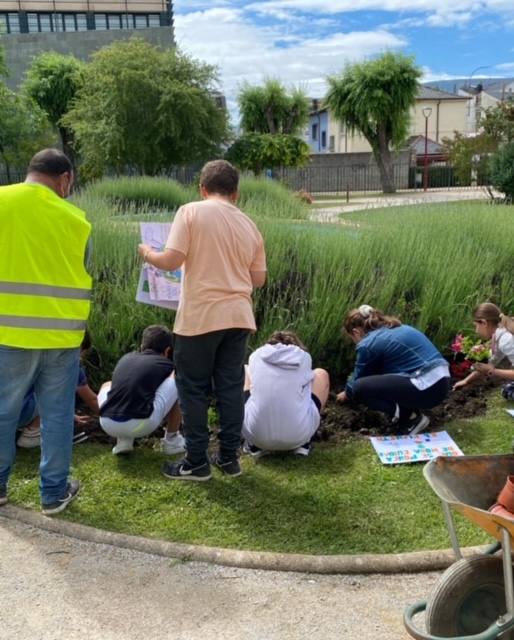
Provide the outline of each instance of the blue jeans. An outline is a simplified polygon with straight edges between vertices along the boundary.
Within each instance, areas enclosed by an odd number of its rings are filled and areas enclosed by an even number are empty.
[[[15,436],[24,399],[33,384],[41,418],[41,438],[40,489],[43,504],[52,503],[62,496],[66,490],[72,454],[75,393],[79,363],[79,349],[23,349],[0,346],[0,486],[6,485],[16,453]]]

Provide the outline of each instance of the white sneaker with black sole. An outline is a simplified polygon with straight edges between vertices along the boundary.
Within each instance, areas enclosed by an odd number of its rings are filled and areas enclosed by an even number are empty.
[[[42,504],[42,513],[45,515],[54,515],[65,510],[69,503],[78,495],[80,487],[79,481],[75,480],[72,480],[68,483],[66,493],[60,498],[52,503]]]

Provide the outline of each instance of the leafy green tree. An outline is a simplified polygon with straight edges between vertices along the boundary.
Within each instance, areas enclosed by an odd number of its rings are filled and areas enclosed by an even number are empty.
[[[277,80],[267,80],[263,86],[252,86],[246,83],[239,93],[238,100],[241,116],[241,127],[245,133],[276,134],[288,134],[295,135],[299,134],[308,122],[309,102],[302,90],[295,89],[289,94],[286,88]]]
[[[370,145],[379,168],[382,186],[384,193],[395,193],[391,152],[393,147],[398,147],[407,137],[410,117],[409,112],[415,101],[418,90],[418,81],[421,75],[420,69],[415,65],[412,57],[391,53],[386,53],[376,59],[348,65],[339,76],[328,77],[329,89],[325,99],[326,104],[336,119],[342,122],[350,133],[358,131],[366,138]]]
[[[48,119],[57,130],[60,136],[64,152],[73,160],[74,156],[73,145],[73,135],[70,129],[63,124],[63,117],[70,109],[79,89],[82,85],[85,67],[85,63],[80,61],[72,55],[65,55],[53,52],[45,52],[35,58],[27,72],[23,87],[23,89],[39,106],[47,115]]]
[[[5,61],[5,53],[3,48],[0,44],[0,77],[4,77],[4,78],[8,76],[8,70]]]
[[[504,193],[510,202],[514,202],[514,142],[508,142],[500,147],[496,153],[492,155],[490,162],[490,169],[491,183],[500,191]]]
[[[12,168],[25,169],[27,163],[31,156],[40,149],[51,145],[55,142],[45,115],[38,107],[24,96],[17,95],[0,82],[0,158],[5,167],[8,183],[13,179]]]
[[[238,138],[226,153],[227,159],[242,170],[251,170],[256,175],[261,174],[264,169],[272,169],[278,167],[295,167],[305,165],[310,159],[310,150],[308,145],[301,139],[291,135],[283,134],[268,134],[248,133]]]
[[[491,136],[484,132],[474,137],[467,137],[456,131],[453,139],[444,138],[442,141],[448,153],[448,156],[460,185],[465,186],[471,184],[472,176],[476,175],[480,183],[488,173],[489,155],[498,148],[498,142]]]
[[[499,143],[504,142],[514,142],[514,100],[509,100],[498,104],[494,107],[487,109],[484,116],[481,120],[480,124],[486,134]]]
[[[215,100],[216,71],[213,67],[194,60],[175,50],[163,51],[138,38],[115,43],[98,51],[84,71],[84,82],[70,111],[62,120],[73,131],[83,159],[82,176],[87,177],[99,177],[110,167],[118,173],[130,168],[143,174],[154,175],[170,166],[202,161],[217,153],[221,143],[228,138],[228,122],[226,112],[218,107]]]
[[[293,89],[291,93],[278,80],[267,80],[263,86],[252,86],[246,83],[239,93],[238,100],[241,116],[241,124],[244,134],[236,140],[227,153],[227,157],[242,170],[252,170],[257,176],[265,169],[302,166],[309,160],[310,154],[308,145],[295,135],[300,133],[308,121],[309,101],[301,90]]]

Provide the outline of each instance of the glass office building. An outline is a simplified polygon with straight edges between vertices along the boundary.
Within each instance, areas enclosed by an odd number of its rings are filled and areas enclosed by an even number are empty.
[[[166,0],[0,0],[0,34],[8,34],[56,32],[106,31],[129,29],[144,29],[154,27],[169,27],[173,25],[172,1]]]

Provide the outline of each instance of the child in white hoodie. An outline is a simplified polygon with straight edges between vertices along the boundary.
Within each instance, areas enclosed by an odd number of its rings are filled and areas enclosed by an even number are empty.
[[[294,333],[286,331],[274,332],[266,344],[255,351],[250,357],[246,369],[245,392],[245,415],[242,433],[245,440],[244,451],[257,458],[271,451],[292,451],[297,454],[307,456],[310,451],[310,440],[318,429],[320,421],[320,413],[327,402],[329,390],[329,375],[324,369],[312,369],[312,359],[305,347]]]

